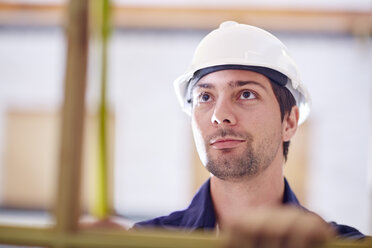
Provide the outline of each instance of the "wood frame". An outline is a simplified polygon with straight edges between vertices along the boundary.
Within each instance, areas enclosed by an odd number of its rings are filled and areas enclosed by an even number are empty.
[[[140,27],[154,28],[215,29],[222,21],[231,20],[256,26],[266,29],[275,31],[298,32],[340,33],[359,34],[370,34],[372,30],[372,13],[368,12],[350,12],[298,10],[258,9],[245,8],[237,9],[232,8],[228,9],[175,8],[160,8],[116,7],[113,12],[114,23],[119,27],[142,28]]]
[[[274,31],[301,32],[337,33],[359,35],[371,35],[372,31],[372,13],[369,11],[340,11],[272,9],[236,8],[229,8],[225,9],[219,8],[212,8],[150,7],[125,6],[122,5],[113,7],[112,14],[113,26],[120,28],[192,29],[211,29],[216,27],[223,21],[228,20],[232,20],[257,26]],[[66,5],[48,5],[26,4],[0,3],[0,25],[27,26],[50,26],[63,25],[66,17],[65,12]]]
[[[65,85],[65,97],[63,113],[63,120],[61,134],[61,149],[58,197],[55,210],[56,222],[55,226],[50,228],[28,228],[22,227],[0,226],[0,243],[5,244],[56,247],[60,248],[69,247],[146,247],[150,248],[159,247],[167,248],[180,247],[220,247],[222,239],[213,234],[201,232],[194,232],[190,234],[160,231],[147,232],[96,230],[86,230],[79,228],[78,223],[80,212],[79,199],[82,144],[82,139],[84,123],[86,76],[87,68],[88,42],[88,0],[70,0],[68,35],[68,48]],[[325,247],[333,248],[350,247],[372,247],[367,243],[362,243],[341,241],[329,242]]]
[[[67,232],[59,233],[52,229],[21,228],[9,227],[0,227],[0,242],[8,244],[41,246],[52,247],[75,247],[100,248],[104,247],[111,248],[125,247],[130,248],[172,248],[176,247],[183,248],[201,247],[208,248],[215,248],[222,247],[221,239],[212,234],[197,232],[188,235],[183,233],[158,231],[137,232],[131,231],[124,232],[112,231],[86,231],[82,230],[74,232]],[[326,248],[366,248],[371,247],[371,243],[367,242],[333,241],[323,246],[316,246]]]

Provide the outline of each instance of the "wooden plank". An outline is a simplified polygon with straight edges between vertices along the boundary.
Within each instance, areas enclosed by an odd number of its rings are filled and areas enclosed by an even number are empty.
[[[372,32],[372,13],[369,11],[338,11],[294,9],[289,10],[281,9],[268,9],[246,8],[229,8],[219,9],[215,8],[167,7],[156,7],[150,6],[142,7],[119,5],[112,8],[113,26],[121,28],[191,29],[211,29],[217,27],[218,24],[226,20],[234,20],[240,22],[258,26],[273,31],[306,32],[341,33],[364,35],[370,35]],[[64,20],[63,9],[64,5],[40,5],[5,3],[0,3],[0,25],[39,25],[43,26],[54,25],[62,25]]]
[[[208,235],[204,233],[196,233],[192,235],[188,235],[184,233],[180,233],[160,231],[145,232],[121,231],[82,231],[74,233],[60,233],[56,232],[52,229],[45,229],[10,227],[0,226],[0,244],[25,245],[63,247],[95,247],[99,248],[106,247],[146,247],[171,248],[178,247],[182,248],[191,247],[219,247],[219,240],[213,235]]]
[[[222,21],[231,20],[248,24],[275,31],[310,32],[352,33],[353,34],[362,32],[370,34],[372,30],[372,16],[371,12],[334,11],[290,10],[266,9],[241,8],[237,9],[230,8],[224,9],[179,8],[120,7],[113,9],[113,21],[117,27],[126,27],[139,28],[143,27],[152,28],[175,28],[198,29],[211,29],[217,27]]]
[[[66,14],[67,12],[67,5],[59,5],[47,4],[48,5],[35,4],[5,3],[0,3],[0,25],[21,26],[60,26],[64,24],[67,18]]]
[[[18,227],[4,226],[0,226],[0,244],[19,245],[42,246],[51,246],[57,243],[57,240],[53,240],[56,233],[54,230],[46,228],[32,228]]]
[[[97,0],[92,3],[92,18],[95,22],[91,21],[96,25],[92,25],[92,29],[96,28],[95,32],[97,35],[99,49],[101,53],[98,61],[96,62],[99,69],[101,87],[100,94],[100,100],[98,113],[99,121],[98,135],[99,137],[99,150],[97,159],[95,197],[94,214],[100,219],[105,219],[109,217],[110,211],[108,184],[109,183],[108,178],[109,171],[108,162],[108,156],[107,143],[108,139],[107,132],[107,114],[108,110],[107,103],[107,90],[108,44],[110,33],[111,24],[110,19],[110,0]]]
[[[167,232],[158,230],[138,232],[128,231],[80,231],[76,233],[58,233],[53,231],[53,229],[47,229],[25,228],[0,226],[0,243],[5,244],[42,246],[77,247],[86,248],[84,247],[99,248],[105,247],[110,248],[120,247],[143,248],[172,248],[176,247],[181,248],[201,247],[208,248],[217,248],[222,246],[223,242],[223,238],[217,238],[215,234],[200,232],[189,234],[177,232]],[[329,248],[366,248],[372,245],[371,241],[361,242],[356,242],[335,240],[318,247]]]
[[[85,111],[85,94],[87,66],[88,40],[88,0],[71,0],[69,10],[68,37],[68,44],[67,59],[65,81],[65,94],[62,121],[61,139],[58,190],[56,208],[55,212],[57,221],[56,226],[56,230],[61,233],[68,232],[74,232],[77,228],[77,224],[80,214],[80,183],[81,171],[82,149],[82,141]]]

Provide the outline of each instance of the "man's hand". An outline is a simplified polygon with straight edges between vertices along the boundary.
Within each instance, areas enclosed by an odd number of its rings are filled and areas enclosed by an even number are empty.
[[[79,223],[79,227],[84,229],[87,230],[113,230],[124,231],[128,229],[128,226],[123,225],[120,223],[111,218],[106,218],[108,219],[98,220],[83,221]]]
[[[310,247],[313,245],[322,243],[331,239],[336,235],[331,226],[320,217],[314,213],[305,211],[295,207],[286,206],[277,208],[266,208],[253,211],[244,214],[240,216],[236,216],[226,228],[228,236],[227,243],[227,247],[231,248],[240,247],[268,247],[272,248],[283,247],[291,247],[295,248]]]

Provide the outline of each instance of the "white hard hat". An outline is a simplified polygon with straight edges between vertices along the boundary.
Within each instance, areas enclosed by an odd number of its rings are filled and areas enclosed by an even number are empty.
[[[212,67],[229,65],[229,67],[242,66],[254,71],[260,72],[260,68],[268,69],[273,72],[283,76],[283,73],[286,81],[282,84],[291,92],[295,99],[300,112],[299,125],[308,117],[310,110],[310,98],[306,89],[300,79],[298,70],[285,45],[277,38],[268,32],[259,28],[253,26],[237,23],[232,21],[228,21],[221,24],[219,28],[212,31],[200,42],[194,54],[190,68],[186,73],[180,76],[174,81],[174,85],[177,97],[183,109],[186,113],[191,114],[191,104],[188,98],[190,89],[189,85],[194,75],[198,70]]]

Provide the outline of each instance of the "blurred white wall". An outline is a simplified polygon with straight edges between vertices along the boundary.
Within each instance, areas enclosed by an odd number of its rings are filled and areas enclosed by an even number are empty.
[[[53,110],[57,108],[61,105],[63,97],[64,63],[65,53],[63,33],[55,29],[46,30],[28,29],[5,29],[0,29],[0,84],[3,104],[9,107],[15,107],[25,109],[36,109]]]
[[[14,29],[0,28],[0,181],[4,182],[3,178],[5,177],[3,170],[5,156],[6,122],[7,113],[10,109],[48,111],[56,111],[60,108],[63,97],[64,61],[65,54],[64,39],[63,33],[55,29],[46,30],[28,29]],[[2,195],[0,193],[0,203],[2,199]],[[44,175],[43,171],[40,175]],[[27,187],[27,183],[23,186]],[[19,182],[20,184],[25,182]]]
[[[195,47],[205,32],[157,31],[146,31],[124,30],[114,32],[111,42],[109,68],[109,94],[111,103],[115,108],[117,119],[115,185],[115,207],[118,212],[125,215],[142,216],[155,216],[186,207],[191,197],[190,177],[191,136],[188,117],[180,111],[173,92],[172,81],[186,69]],[[311,127],[311,153],[308,207],[327,219],[355,226],[365,233],[372,234],[370,225],[371,207],[368,201],[371,188],[368,188],[368,146],[371,123],[372,45],[370,39],[363,42],[348,36],[332,36],[289,34],[277,34],[286,43],[299,65],[303,80],[307,84],[313,100],[313,110],[310,117]],[[0,29],[0,118],[4,115],[4,111],[10,106],[31,109],[45,108],[56,109],[61,105],[64,67],[64,37],[60,30],[46,29],[26,31],[22,30]],[[94,95],[91,91],[98,88],[90,86],[88,96]],[[3,130],[0,130],[0,141],[4,138]],[[4,120],[0,119],[1,128]]]
[[[115,188],[116,190],[115,205],[119,211],[126,215],[149,216],[154,216],[167,213],[175,209],[186,207],[191,195],[191,148],[190,144],[191,140],[187,116],[180,111],[173,89],[172,82],[179,72],[183,71],[192,55],[191,51],[200,37],[200,33],[173,33],[152,31],[148,32],[116,32],[112,41],[110,67],[110,81],[115,88],[116,110],[117,119]]]
[[[312,112],[309,119],[310,125],[310,149],[308,197],[309,208],[322,215],[327,219],[356,226],[365,232],[371,233],[371,207],[370,203],[371,189],[367,180],[372,166],[368,162],[371,155],[368,150],[372,111],[371,99],[372,95],[372,45],[371,40],[359,39],[354,37],[332,36],[302,36],[278,35],[287,44],[295,58],[302,73],[302,77],[310,92],[312,99]]]

